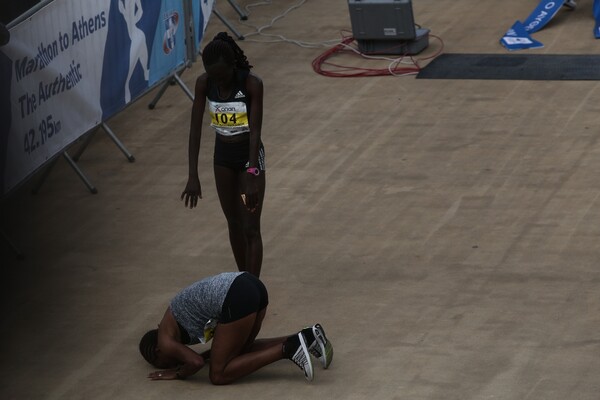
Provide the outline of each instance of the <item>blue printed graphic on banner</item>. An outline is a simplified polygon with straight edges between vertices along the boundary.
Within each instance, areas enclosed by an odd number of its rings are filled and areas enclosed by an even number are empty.
[[[503,44],[507,49],[512,51],[517,50],[536,48],[544,47],[542,43],[531,38],[529,34],[526,30],[524,25],[520,21],[516,21],[512,28],[508,30],[504,37],[501,40],[501,44]]]
[[[156,33],[152,47],[153,48],[152,55],[150,62],[150,85],[169,75],[178,67],[185,63],[186,53],[184,21],[183,4],[180,0],[163,0]]]
[[[169,54],[175,49],[177,40],[176,41],[176,36],[177,30],[179,23],[179,13],[176,11],[169,11],[163,18],[165,33],[163,39],[163,50],[165,54]]]
[[[108,31],[104,55],[101,86],[101,103],[103,120],[113,115],[149,86],[151,71],[150,59],[152,48],[149,44],[153,43],[160,11],[160,2],[148,0],[111,0],[108,22]]]
[[[530,15],[523,23],[526,31],[530,33],[534,33],[542,29],[555,15],[558,11],[564,4],[565,0],[542,0],[536,8]]]
[[[594,35],[596,39],[600,39],[600,0],[594,0],[593,7],[593,13],[595,20]]]

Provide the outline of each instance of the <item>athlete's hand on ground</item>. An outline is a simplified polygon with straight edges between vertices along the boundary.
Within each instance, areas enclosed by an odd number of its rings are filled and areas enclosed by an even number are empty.
[[[189,177],[188,181],[185,189],[181,195],[181,200],[185,200],[185,207],[193,208],[197,206],[198,199],[202,199],[202,192],[200,182],[198,177]]]
[[[169,370],[155,371],[148,374],[148,378],[152,380],[172,380],[177,379],[177,370],[175,369],[171,369]]]

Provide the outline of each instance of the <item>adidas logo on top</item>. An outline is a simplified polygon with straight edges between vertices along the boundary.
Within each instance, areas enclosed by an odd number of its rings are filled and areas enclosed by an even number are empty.
[[[235,96],[236,99],[240,98],[244,98],[245,97],[244,93],[242,93],[241,89]]]

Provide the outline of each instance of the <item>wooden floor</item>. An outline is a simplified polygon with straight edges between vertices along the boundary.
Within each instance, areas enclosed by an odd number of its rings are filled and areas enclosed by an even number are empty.
[[[316,369],[314,382],[307,384],[297,366],[282,360],[229,387],[210,386],[205,369],[188,381],[150,382],[145,377],[152,369],[139,356],[137,345],[142,334],[157,324],[173,294],[198,278],[235,268],[212,174],[213,133],[206,127],[201,149],[200,172],[204,195],[199,209],[187,210],[179,199],[187,178],[187,142],[191,102],[178,86],[170,86],[153,111],[147,108],[155,90],[108,122],[137,160],[130,164],[103,132],[97,132],[78,163],[99,191],[92,196],[64,160],[59,160],[36,195],[30,195],[39,175],[24,184],[2,203],[2,229],[26,257],[19,261],[4,242],[1,247],[0,398],[5,399],[363,399],[451,400],[456,399],[598,400],[600,389],[600,183],[600,83],[592,81],[531,81],[425,80],[406,77],[329,78],[314,73],[310,62],[326,48],[305,48],[289,43],[257,43],[270,38],[250,35],[240,43],[265,85],[264,141],[267,154],[267,190],[262,223],[265,254],[262,277],[270,292],[270,305],[261,336],[285,335],[314,322],[322,323],[335,346],[335,358],[329,370]],[[435,35],[420,59],[442,50],[448,53],[507,53],[498,40],[516,20],[525,20],[537,1],[413,0],[416,21]],[[264,31],[314,43],[338,38],[351,28],[346,0],[310,0]],[[561,11],[546,28],[534,36],[546,47],[525,54],[599,54],[600,42],[593,38],[592,0],[579,0],[575,12]],[[247,24],[261,26],[299,1],[283,0],[252,8]],[[224,0],[217,7],[243,34],[251,31]],[[335,62],[378,68],[387,64],[343,55]],[[181,76],[190,89],[203,66],[198,62]],[[227,29],[215,16],[210,20],[206,37]],[[238,0],[242,7],[254,2]]]

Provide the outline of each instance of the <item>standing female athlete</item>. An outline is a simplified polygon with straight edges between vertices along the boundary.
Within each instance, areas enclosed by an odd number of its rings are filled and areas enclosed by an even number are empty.
[[[221,32],[203,49],[202,58],[206,72],[198,77],[195,87],[195,97],[192,110],[189,144],[189,175],[187,185],[181,196],[185,201],[185,207],[195,208],[202,197],[201,186],[198,173],[198,162],[203,116],[207,102],[211,119],[211,125],[216,131],[214,154],[214,173],[219,200],[228,223],[229,239],[237,266],[240,271],[247,271],[258,277],[260,274],[263,255],[262,240],[260,230],[260,220],[265,190],[265,155],[261,137],[263,106],[263,85],[261,79],[250,72],[251,66],[243,52],[226,32]]]

